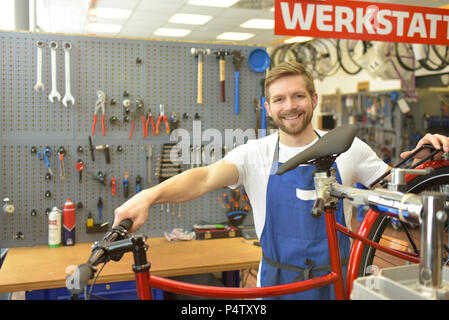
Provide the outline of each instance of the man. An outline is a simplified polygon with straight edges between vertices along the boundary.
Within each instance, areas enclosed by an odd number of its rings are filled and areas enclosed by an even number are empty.
[[[114,226],[124,219],[129,217],[134,222],[132,231],[138,230],[148,217],[149,207],[153,204],[188,201],[199,197],[213,190],[226,186],[233,188],[239,185],[244,185],[253,209],[255,227],[263,250],[263,257],[259,270],[258,279],[259,285],[266,286],[289,283],[313,276],[320,276],[329,272],[330,265],[324,219],[313,218],[310,213],[315,197],[313,178],[314,166],[300,166],[282,175],[275,175],[278,166],[313,144],[327,132],[314,130],[311,121],[318,100],[311,75],[298,62],[287,62],[279,65],[271,70],[265,81],[266,111],[279,128],[279,132],[257,140],[251,140],[228,153],[223,159],[206,167],[194,168],[139,193],[115,210],[115,219]],[[338,182],[347,185],[360,182],[367,186],[387,170],[388,166],[380,160],[368,145],[356,138],[350,149],[338,157],[334,165]],[[281,297],[291,299],[333,299],[333,285],[322,288]],[[439,135],[426,135],[417,145],[432,144],[438,149],[449,151],[449,138]],[[343,260],[349,256],[349,238],[339,234],[339,243]],[[335,214],[337,222],[346,225],[344,210],[341,201]]]

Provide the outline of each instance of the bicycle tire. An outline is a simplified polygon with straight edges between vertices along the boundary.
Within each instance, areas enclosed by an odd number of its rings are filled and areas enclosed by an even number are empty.
[[[440,63],[435,62],[431,59],[430,54],[430,46],[426,44],[424,51],[425,49],[426,58],[424,59],[419,60],[420,65],[425,69],[429,71],[439,71],[443,69],[448,65],[444,60],[440,59]]]
[[[339,66],[338,61],[335,53],[335,57],[333,57],[332,52],[330,48],[326,42],[318,38],[311,40],[310,45],[313,46],[316,53],[315,73],[317,74],[317,78],[321,80],[333,74],[337,71]],[[331,47],[332,45],[336,53],[335,45],[331,42],[330,45]],[[334,58],[334,61],[331,60]]]
[[[399,43],[395,43],[395,52],[396,58],[398,62],[402,68],[408,71],[414,71],[419,70],[422,66],[419,62],[415,60],[414,52],[413,51],[410,44]],[[410,66],[406,64],[401,56],[399,48],[400,45],[404,45],[406,49],[411,55],[412,56],[407,56],[408,59],[412,59],[413,66]]]
[[[442,185],[449,184],[449,167],[442,167],[434,170],[434,172],[428,175],[418,176],[407,183],[407,192],[412,193],[419,193]],[[390,221],[390,217],[382,214],[380,214],[374,223],[367,238],[375,242],[379,243]],[[376,251],[373,247],[365,246],[363,250],[358,272],[358,276],[364,276],[368,274],[365,270],[367,270],[369,266],[372,266],[375,258]]]
[[[352,49],[348,49],[347,46],[347,41],[350,41],[348,40],[344,40],[338,39],[336,44],[337,52],[337,56],[340,67],[342,68],[344,72],[350,75],[355,75],[361,72],[362,68],[359,64],[356,63],[352,57],[353,53],[350,53]],[[367,49],[365,41],[362,41],[363,49],[363,54],[365,54]],[[353,70],[350,70],[350,66],[346,64],[348,63],[353,65],[352,66]],[[344,50],[343,47],[343,43],[346,43],[346,47]],[[344,53],[346,53],[346,57],[345,58]]]
[[[444,57],[438,49],[439,47],[443,47],[442,46],[432,45],[432,48],[434,52],[439,59],[447,64],[449,64],[449,47],[447,46],[443,46],[444,50],[445,48],[445,52]]]

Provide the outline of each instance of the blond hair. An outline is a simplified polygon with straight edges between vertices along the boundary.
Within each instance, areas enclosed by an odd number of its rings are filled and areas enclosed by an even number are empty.
[[[283,77],[295,75],[301,75],[305,81],[307,92],[312,96],[316,93],[315,89],[314,82],[312,75],[305,68],[302,64],[295,61],[287,61],[289,62],[284,62],[277,65],[269,71],[268,76],[266,77],[264,85],[265,95],[268,103],[270,98],[269,95],[269,87],[274,81],[279,79]]]

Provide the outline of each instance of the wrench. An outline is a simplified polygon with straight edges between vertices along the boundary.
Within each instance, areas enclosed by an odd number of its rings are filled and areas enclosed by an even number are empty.
[[[52,82],[52,89],[50,93],[48,99],[49,97],[50,102],[54,103],[54,101],[55,97],[59,102],[61,100],[61,96],[57,89],[57,63],[56,50],[58,46],[57,42],[56,41],[52,41],[48,44],[51,50],[51,62]]]
[[[69,101],[73,106],[75,103],[75,98],[72,96],[71,91],[71,83],[70,62],[70,53],[72,46],[71,42],[65,42],[64,41],[63,46],[65,53],[65,91],[66,89],[65,95],[62,101],[65,107],[67,107]]]
[[[37,47],[37,82],[34,87],[35,91],[43,91],[44,89],[44,85],[42,81],[42,49],[44,45],[44,43],[42,40],[38,40],[36,43]]]

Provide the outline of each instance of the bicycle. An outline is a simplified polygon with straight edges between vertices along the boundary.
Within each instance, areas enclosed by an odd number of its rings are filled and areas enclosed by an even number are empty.
[[[226,288],[191,284],[149,275],[150,264],[147,260],[146,251],[148,247],[145,243],[146,236],[140,235],[126,236],[132,225],[132,220],[126,220],[105,235],[102,241],[96,242],[87,263],[79,266],[74,274],[67,277],[66,285],[75,299],[87,287],[88,282],[94,275],[98,264],[112,260],[118,261],[125,252],[133,251],[135,264],[131,267],[135,274],[138,299],[152,299],[151,288],[155,287],[163,290],[184,294],[207,297],[236,298],[250,298],[276,296],[299,292],[333,284],[336,299],[349,299],[352,283],[364,269],[360,270],[359,266],[368,263],[374,251],[364,255],[365,245],[398,257],[420,263],[420,271],[419,282],[423,289],[433,292],[441,285],[442,257],[442,243],[447,215],[445,211],[445,196],[440,192],[426,192],[421,196],[406,192],[408,180],[413,181],[415,177],[409,174],[411,172],[415,175],[420,174],[427,178],[415,184],[423,186],[422,181],[432,181],[432,176],[445,184],[449,179],[449,164],[447,160],[434,160],[416,164],[427,168],[411,170],[393,167],[389,189],[379,188],[372,190],[364,190],[338,184],[335,177],[335,171],[331,166],[339,155],[349,149],[358,129],[355,125],[345,125],[330,131],[311,147],[295,156],[278,168],[277,174],[283,174],[301,164],[313,164],[316,168],[314,175],[317,199],[311,213],[316,218],[324,217],[328,238],[330,259],[332,270],[329,274],[298,282],[258,288]],[[421,250],[420,254],[423,258],[419,259],[417,254],[391,249],[379,244],[377,236],[382,233],[376,226],[377,219],[384,216],[394,217],[402,221],[422,225],[422,231],[425,235],[426,245]],[[354,232],[336,222],[334,214],[339,199],[348,199],[354,206],[369,205],[371,209],[362,223],[363,227],[358,232]],[[346,290],[343,281],[342,265],[337,237],[337,230],[355,239],[351,249],[347,275]],[[436,171],[444,168],[445,173],[439,176]],[[369,234],[373,230],[377,230],[376,237]],[[433,156],[440,151],[436,150],[429,156]],[[387,176],[383,175],[377,182]]]

